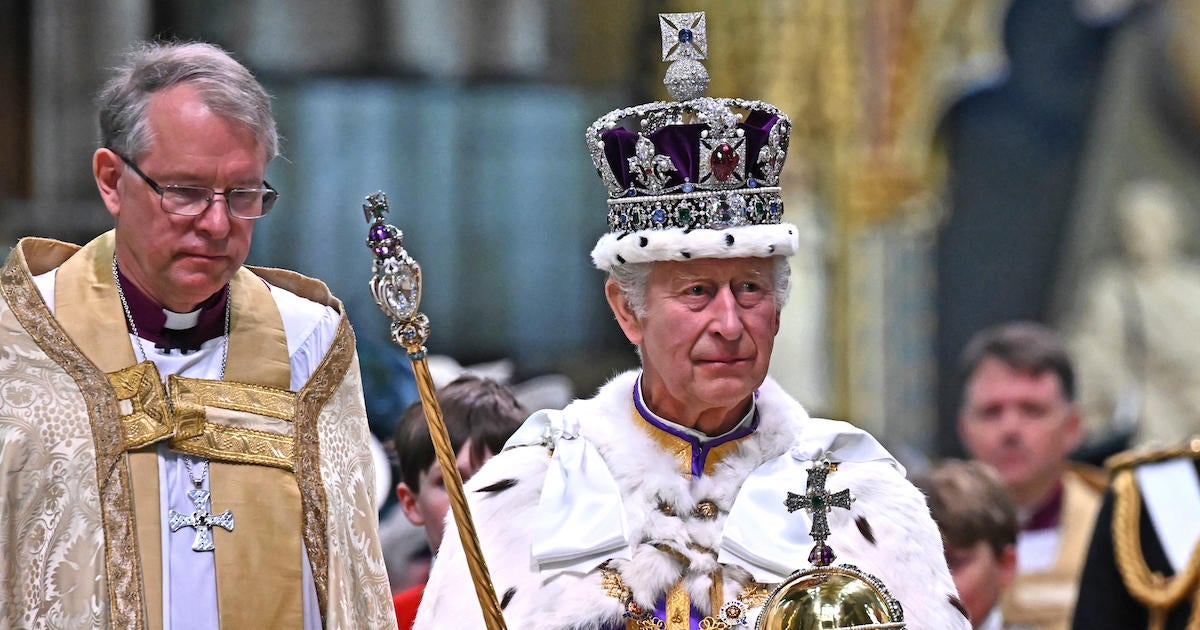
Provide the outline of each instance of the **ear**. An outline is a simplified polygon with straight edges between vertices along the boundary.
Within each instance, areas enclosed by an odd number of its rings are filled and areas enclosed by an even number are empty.
[[[1078,406],[1075,402],[1070,402],[1067,416],[1063,444],[1064,450],[1068,453],[1073,452],[1083,441],[1085,429],[1084,428],[1080,411]]]
[[[425,523],[425,519],[424,514],[417,508],[417,494],[408,486],[406,482],[400,482],[396,488],[396,492],[400,507],[409,521],[414,525],[422,527]]]
[[[118,184],[121,175],[124,171],[124,163],[116,153],[106,148],[101,148],[96,150],[93,156],[93,174],[101,197],[111,215],[116,218],[120,215],[120,195]]]
[[[641,346],[643,339],[643,331],[640,322],[630,306],[627,299],[615,281],[610,278],[606,281],[605,290],[606,297],[611,309],[628,340],[636,346]]]
[[[966,427],[968,420],[965,409],[960,406],[956,419],[955,427],[960,446],[962,447],[964,451],[968,451],[968,442],[966,438]]]
[[[1000,593],[1006,591],[1015,578],[1017,570],[1017,557],[1016,546],[1011,544],[1005,546],[997,559],[998,570],[997,579]]]

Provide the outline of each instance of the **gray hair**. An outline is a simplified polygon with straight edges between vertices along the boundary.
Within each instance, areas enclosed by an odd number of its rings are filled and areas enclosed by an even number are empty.
[[[645,315],[648,281],[653,262],[627,263],[613,267],[608,274],[621,291],[634,314],[640,318]],[[789,298],[791,269],[787,256],[773,256],[773,291],[777,312],[781,311]]]
[[[278,134],[268,94],[248,70],[217,45],[199,42],[179,43],[145,42],[136,45],[126,53],[123,63],[98,94],[100,145],[134,160],[149,148],[153,140],[147,114],[150,97],[157,92],[185,82],[196,87],[205,106],[224,118],[243,124],[254,134],[268,161],[278,155]]]

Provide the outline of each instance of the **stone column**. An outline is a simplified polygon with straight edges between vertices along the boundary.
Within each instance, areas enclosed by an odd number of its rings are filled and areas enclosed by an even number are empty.
[[[148,0],[115,0],[99,3],[82,0],[35,0],[32,5],[31,26],[31,111],[32,115],[31,184],[32,197],[23,212],[5,211],[11,220],[10,229],[19,234],[51,235],[78,241],[108,228],[111,220],[99,202],[91,171],[91,157],[97,145],[95,96],[110,67],[117,62],[118,55],[134,41],[150,35],[150,9]]]

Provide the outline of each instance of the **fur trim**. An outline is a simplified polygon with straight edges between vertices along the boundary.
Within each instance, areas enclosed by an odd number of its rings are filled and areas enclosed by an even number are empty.
[[[589,400],[575,402],[563,411],[577,416],[581,435],[596,445],[621,490],[634,545],[631,559],[610,561],[640,605],[651,608],[676,581],[682,580],[696,608],[710,614],[708,594],[724,521],[744,479],[761,464],[785,452],[809,424],[828,421],[812,419],[769,378],[759,390],[760,428],[717,464],[710,475],[694,480],[678,473],[678,461],[662,449],[633,416],[632,393],[636,372],[618,375]],[[536,630],[583,629],[598,630],[623,624],[623,604],[605,592],[598,569],[582,576],[564,573],[544,584],[531,559],[531,532],[549,459],[546,447],[532,446],[508,449],[491,459],[467,484],[471,508],[497,593],[514,592],[503,612],[509,627]],[[831,542],[840,563],[854,564],[880,578],[903,604],[909,630],[967,629],[970,624],[949,602],[955,588],[945,565],[940,537],[921,494],[889,463],[844,464],[828,481],[832,489],[850,488],[857,498],[851,511],[839,510],[830,515]],[[482,617],[473,601],[469,576],[455,527],[449,525],[415,624],[417,629],[439,628],[439,621],[453,620],[456,627],[484,629]],[[750,573],[737,565],[721,567],[726,602],[737,597],[751,581]],[[716,520],[693,518],[691,510],[702,500],[711,500],[720,508]],[[518,482],[494,494],[477,491],[514,478]],[[868,521],[875,542],[864,537],[855,519]],[[789,490],[803,489],[804,479],[796,479],[796,489],[780,488],[780,502]],[[677,517],[659,511],[660,503],[673,507]]]
[[[595,267],[606,271],[621,264],[660,261],[679,261],[698,258],[728,258],[786,256],[792,256],[799,248],[798,228],[790,223],[732,226],[723,230],[703,229],[685,230],[681,228],[643,230],[629,233],[607,233],[599,239],[591,254]]]

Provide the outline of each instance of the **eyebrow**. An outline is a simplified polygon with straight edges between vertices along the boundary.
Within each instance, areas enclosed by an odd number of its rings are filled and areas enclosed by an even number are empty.
[[[693,282],[704,282],[713,281],[710,276],[688,272],[681,272],[673,276],[672,281],[680,283],[689,284]],[[745,274],[757,280],[764,281],[771,275],[759,269],[752,269],[745,272]],[[741,278],[733,277],[730,281],[737,281]]]

